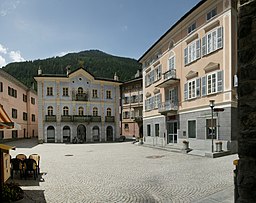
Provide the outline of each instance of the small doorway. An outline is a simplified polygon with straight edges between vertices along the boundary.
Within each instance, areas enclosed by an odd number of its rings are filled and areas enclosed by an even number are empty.
[[[171,123],[167,123],[167,134],[168,134],[167,138],[167,142],[170,143],[177,143],[177,122],[169,122]]]
[[[107,130],[107,141],[113,141],[113,130],[112,126],[108,126],[106,132]]]
[[[64,126],[63,129],[63,142],[65,143],[69,143],[70,141],[70,127],[68,126]]]
[[[79,126],[78,124],[77,131],[77,138],[78,138],[80,142],[86,142],[86,127],[84,125],[80,124]]]
[[[47,143],[54,143],[55,141],[55,128],[53,126],[49,126],[47,129]]]
[[[99,142],[100,141],[100,137],[99,128],[98,126],[94,126],[93,129],[93,141],[95,142]]]

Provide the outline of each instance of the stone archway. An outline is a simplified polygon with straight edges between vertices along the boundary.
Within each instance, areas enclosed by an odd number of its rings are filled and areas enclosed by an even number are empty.
[[[70,139],[71,131],[69,126],[64,126],[63,129],[63,142],[65,143],[69,143],[70,141]]]
[[[78,125],[77,130],[77,138],[80,140],[78,141],[86,142],[86,128],[83,124],[79,124],[81,125]]]
[[[54,143],[55,141],[55,128],[52,126],[48,126],[47,129],[47,143]]]
[[[112,126],[108,126],[106,130],[107,137],[107,141],[113,141],[113,127]]]
[[[93,130],[93,141],[98,142],[100,141],[100,134],[99,127],[98,126],[94,126],[92,130]]]

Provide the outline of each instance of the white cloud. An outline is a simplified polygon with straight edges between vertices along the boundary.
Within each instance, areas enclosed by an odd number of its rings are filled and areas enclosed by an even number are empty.
[[[6,65],[6,61],[5,58],[3,58],[0,54],[0,68],[1,68]]]
[[[0,16],[6,16],[10,11],[15,10],[20,2],[20,0],[3,0],[0,4]]]
[[[7,48],[5,48],[1,43],[0,45],[0,53],[7,54]]]
[[[21,55],[20,51],[11,51],[9,54],[10,58],[14,61],[12,62],[18,62],[25,61],[25,60]]]

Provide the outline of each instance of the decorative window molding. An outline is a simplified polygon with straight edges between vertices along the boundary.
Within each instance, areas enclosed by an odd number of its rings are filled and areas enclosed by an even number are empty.
[[[218,63],[211,62],[207,64],[204,68],[205,73],[208,73],[213,71],[221,69],[220,68],[220,64]]]
[[[198,72],[194,71],[191,70],[185,77],[188,79],[186,80],[189,80],[193,78],[198,77]]]
[[[198,33],[196,33],[194,34],[187,39],[186,42],[188,44],[197,39],[198,37]]]
[[[156,94],[160,92],[160,89],[156,88],[153,90],[154,95],[155,94]]]
[[[218,20],[215,21],[205,27],[204,28],[205,33],[206,33],[215,28],[216,26],[217,28],[220,24],[220,21]]]
[[[149,93],[148,91],[145,96],[148,97],[152,96],[151,95],[150,91]]]

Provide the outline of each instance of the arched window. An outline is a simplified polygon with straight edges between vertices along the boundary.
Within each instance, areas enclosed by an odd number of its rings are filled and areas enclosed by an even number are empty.
[[[48,110],[47,108],[48,112],[48,115],[51,116],[53,115],[53,107],[52,106],[48,106]]]
[[[78,110],[78,114],[79,116],[83,116],[84,114],[84,108],[83,107],[79,107]]]
[[[107,108],[107,116],[111,116],[111,108]]]
[[[95,107],[93,109],[93,116],[98,116],[98,109],[99,108]]]
[[[78,89],[78,94],[81,95],[83,94],[83,89],[84,88],[80,87]]]
[[[64,116],[69,115],[69,108],[66,106],[64,106],[63,109],[63,114]]]

